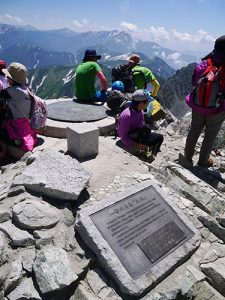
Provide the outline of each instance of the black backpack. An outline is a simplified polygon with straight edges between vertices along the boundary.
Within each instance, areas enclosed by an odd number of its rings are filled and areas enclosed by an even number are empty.
[[[112,69],[112,83],[116,81],[122,81],[124,85],[125,89],[125,92],[132,93],[135,91],[135,85],[133,81],[133,76],[132,67],[127,64],[122,64],[113,68]]]
[[[113,68],[112,69],[112,83],[116,81],[122,81],[124,85],[125,89],[125,92],[129,93],[133,93],[135,90],[134,76],[139,73],[141,73],[145,81],[145,85],[144,88],[147,88],[147,80],[145,75],[143,71],[141,70],[133,70],[132,67],[127,64],[122,64]]]
[[[111,109],[114,114],[117,114],[121,112],[121,108],[123,107],[123,104],[128,103],[126,102],[133,100],[130,98],[132,97],[127,94],[117,90],[112,90],[108,92],[107,106]]]

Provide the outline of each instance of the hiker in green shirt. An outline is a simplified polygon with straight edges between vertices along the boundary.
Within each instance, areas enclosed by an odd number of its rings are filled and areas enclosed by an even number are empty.
[[[77,67],[75,77],[75,86],[76,90],[75,94],[78,100],[86,102],[96,102],[100,101],[105,102],[107,95],[106,90],[107,92],[107,86],[106,79],[100,67],[97,62],[101,57],[101,55],[97,55],[96,50],[86,50],[82,63]],[[102,88],[100,91],[96,91],[95,85],[96,77],[98,77],[101,83]]]
[[[146,68],[147,67],[140,66],[140,56],[137,54],[132,54],[129,58],[129,62],[132,63],[133,63],[134,67],[133,66],[132,70],[134,74],[134,83],[137,89],[143,89],[147,88],[147,84],[150,83],[153,85],[153,90],[151,93],[151,94],[153,97],[157,96],[158,91],[160,87],[160,85],[159,83],[150,69]]]

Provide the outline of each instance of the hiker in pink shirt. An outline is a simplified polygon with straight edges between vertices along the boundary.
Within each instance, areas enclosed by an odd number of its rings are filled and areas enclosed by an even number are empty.
[[[32,151],[37,141],[37,137],[34,129],[30,128],[30,119],[31,101],[27,89],[28,89],[27,85],[28,81],[27,76],[28,72],[26,67],[20,63],[14,62],[9,65],[8,69],[3,69],[2,72],[6,75],[9,85],[7,88],[0,91],[0,99],[4,101],[6,100],[8,109],[4,119],[1,124],[1,137],[5,142],[18,147],[25,152]]]
[[[216,39],[213,51],[203,58],[201,62],[196,66],[192,76],[192,82],[193,86],[197,87],[199,81],[208,69],[210,70],[211,66],[221,71],[219,75],[224,78],[219,78],[219,86],[216,95],[212,94],[211,100],[215,101],[220,100],[216,105],[207,105],[207,98],[203,104],[196,101],[196,88],[188,95],[186,97],[186,102],[192,109],[192,118],[191,127],[187,136],[184,154],[185,158],[188,163],[193,164],[192,158],[193,158],[197,141],[203,129],[206,129],[199,156],[198,165],[203,167],[207,167],[211,166],[213,162],[209,158],[217,135],[225,118],[225,47],[225,35]]]

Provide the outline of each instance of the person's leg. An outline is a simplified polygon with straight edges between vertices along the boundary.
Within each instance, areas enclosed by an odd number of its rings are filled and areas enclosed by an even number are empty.
[[[151,142],[147,145],[152,146],[152,153],[155,157],[159,151],[164,139],[163,135],[158,133],[151,133],[149,139]]]
[[[206,117],[197,113],[193,111],[192,112],[192,117],[191,126],[188,133],[187,137],[184,151],[184,155],[187,160],[191,162],[194,154],[196,144],[201,133],[205,125],[206,119]]]
[[[144,135],[143,133],[140,140],[141,143],[146,145],[150,147],[151,147],[153,156],[154,155],[155,157],[159,151],[164,138],[163,139],[163,135],[158,133],[152,132],[151,132],[150,128],[148,134],[147,135],[145,131]]]
[[[205,135],[203,141],[200,152],[198,164],[203,166],[207,166],[208,164],[208,160],[213,147],[214,142],[219,131],[225,118],[225,112],[221,112],[215,115],[209,116],[206,117]]]

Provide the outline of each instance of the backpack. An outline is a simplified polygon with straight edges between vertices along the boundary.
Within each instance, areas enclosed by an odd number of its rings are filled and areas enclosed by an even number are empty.
[[[114,115],[115,121],[115,125],[114,136],[115,140],[118,136],[117,132],[118,128],[118,123],[120,114],[128,107],[130,106],[132,100],[130,97],[128,100],[128,98],[124,100],[117,110],[115,117]]]
[[[216,66],[210,58],[206,61],[208,62],[208,66],[201,76],[198,80],[192,92],[193,96],[193,100],[194,104],[207,108],[216,108],[220,106],[224,100],[225,98],[225,67],[224,65]]]
[[[142,74],[143,77],[145,82],[145,86],[142,88],[147,88],[147,80],[145,74],[142,70],[133,70],[132,67],[127,64],[122,64],[113,68],[112,69],[112,83],[118,80],[123,82],[125,88],[125,92],[132,93],[136,90],[135,84],[134,81],[134,76],[139,73]]]
[[[147,107],[146,112],[144,114],[145,122],[150,124],[155,121],[157,121],[161,119],[165,119],[166,114],[160,103],[155,99],[149,103]]]
[[[128,102],[126,101],[131,101],[131,96],[130,98],[127,94],[117,90],[111,90],[113,91],[109,91],[108,94],[107,106],[113,111],[111,112],[117,113],[117,114],[121,112],[121,108],[122,104]]]
[[[45,102],[39,97],[32,92],[28,89],[28,93],[30,97],[31,102],[30,117],[30,124],[31,128],[35,129],[39,129],[44,127],[46,123],[47,119],[47,106]]]
[[[112,69],[112,83],[116,81],[122,81],[124,85],[125,88],[125,92],[132,93],[135,91],[135,85],[133,81],[133,78],[132,67],[127,64],[122,64],[113,68]]]

